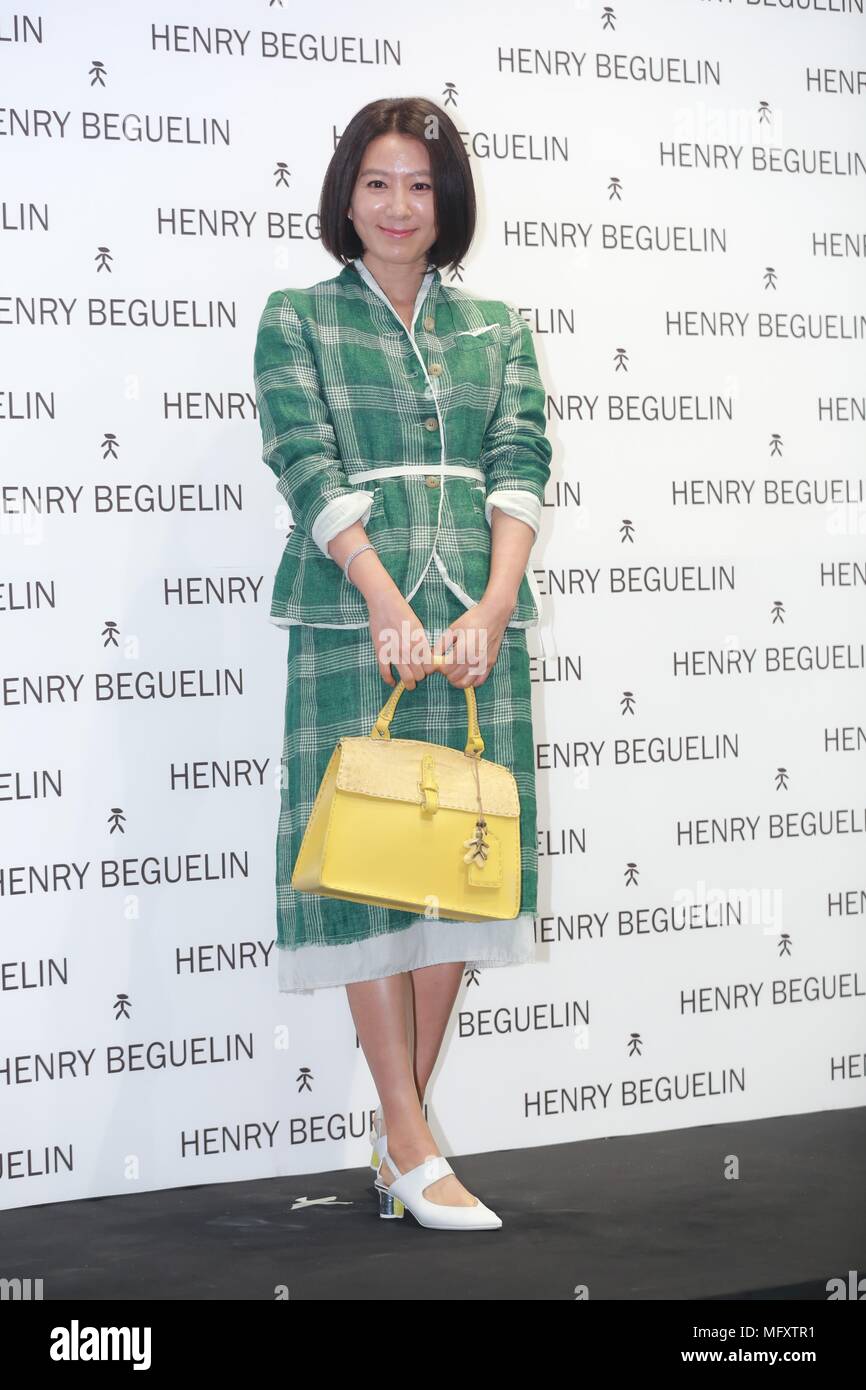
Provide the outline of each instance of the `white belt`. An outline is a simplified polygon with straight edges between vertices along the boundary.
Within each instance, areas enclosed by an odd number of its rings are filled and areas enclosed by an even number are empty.
[[[383,466],[352,473],[348,478],[349,483],[360,482],[379,477],[398,476],[416,474],[420,476],[443,473],[476,478],[483,482],[487,476],[480,468],[467,465],[445,464],[439,463],[426,466],[421,464],[407,465]]]

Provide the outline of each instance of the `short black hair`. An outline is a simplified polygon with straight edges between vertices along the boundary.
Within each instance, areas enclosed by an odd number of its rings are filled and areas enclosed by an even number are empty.
[[[379,136],[396,131],[418,139],[429,148],[437,237],[427,252],[428,261],[439,267],[460,265],[474,237],[476,218],[476,197],[470,163],[458,131],[445,111],[424,97],[373,100],[358,111],[345,128],[325,174],[319,204],[320,238],[325,249],[344,265],[363,254],[364,247],[346,211],[351,202],[362,158],[369,143]]]

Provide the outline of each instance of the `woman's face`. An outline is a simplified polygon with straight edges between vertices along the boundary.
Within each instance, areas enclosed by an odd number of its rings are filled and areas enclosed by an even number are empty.
[[[424,142],[401,133],[393,132],[378,137],[369,143],[362,158],[349,211],[357,234],[369,256],[389,265],[408,265],[418,260],[426,266],[427,252],[436,239],[437,232],[429,155]]]

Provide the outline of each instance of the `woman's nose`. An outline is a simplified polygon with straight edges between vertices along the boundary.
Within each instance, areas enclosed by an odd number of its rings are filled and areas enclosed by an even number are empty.
[[[406,213],[409,209],[409,202],[407,194],[401,188],[397,188],[392,190],[389,207],[389,211],[394,215],[398,217]]]

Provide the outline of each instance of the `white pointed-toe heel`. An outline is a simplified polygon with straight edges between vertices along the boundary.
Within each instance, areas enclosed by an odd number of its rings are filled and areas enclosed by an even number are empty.
[[[502,1222],[498,1215],[478,1200],[471,1206],[456,1206],[432,1202],[424,1196],[425,1189],[454,1170],[446,1159],[440,1155],[431,1157],[402,1175],[387,1150],[386,1137],[380,1135],[377,1142],[380,1164],[386,1162],[395,1176],[391,1184],[385,1184],[378,1172],[374,1185],[378,1193],[380,1218],[402,1217],[407,1208],[421,1225],[428,1228],[447,1230],[481,1230],[501,1228]]]

